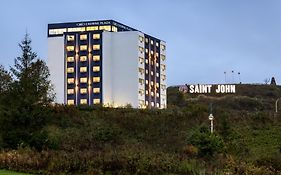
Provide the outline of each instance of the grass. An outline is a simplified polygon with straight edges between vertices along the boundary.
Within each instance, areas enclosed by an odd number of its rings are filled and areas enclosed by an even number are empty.
[[[29,175],[31,174],[21,173],[20,173],[12,171],[4,170],[0,170],[0,175]]]

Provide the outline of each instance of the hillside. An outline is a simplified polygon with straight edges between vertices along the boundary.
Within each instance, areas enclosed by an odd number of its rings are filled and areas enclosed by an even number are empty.
[[[121,109],[116,109],[97,107],[85,107],[57,106],[49,107],[49,120],[45,129],[49,137],[49,147],[40,152],[26,147],[20,147],[16,150],[3,150],[0,154],[0,167],[25,172],[49,174],[126,174],[182,174],[235,174],[281,174],[281,115],[274,113],[275,100],[281,96],[281,88],[276,86],[240,85],[235,95],[218,96],[196,95],[183,94],[175,87],[168,88],[168,109],[162,110],[140,110],[127,108]],[[209,123],[208,116],[210,102],[213,106],[215,134],[210,134],[208,130]]]

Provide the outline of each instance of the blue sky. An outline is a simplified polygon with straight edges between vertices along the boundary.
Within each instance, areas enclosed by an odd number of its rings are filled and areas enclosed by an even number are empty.
[[[140,1],[128,0],[78,0],[47,0],[43,1],[33,0],[2,0],[0,7],[0,18],[1,24],[0,33],[1,43],[0,63],[6,67],[12,65],[14,58],[20,54],[18,44],[22,39],[26,31],[31,35],[33,48],[43,60],[47,60],[47,24],[57,22],[72,22],[88,20],[113,19],[120,22],[166,41],[167,45],[167,63],[168,85],[174,85],[188,83],[225,83],[224,71],[226,71],[226,79],[229,83],[239,81],[238,72],[241,72],[241,81],[245,83],[263,83],[265,78],[276,77],[277,83],[281,82],[281,0],[153,0],[144,0]],[[234,74],[230,73],[234,69]]]

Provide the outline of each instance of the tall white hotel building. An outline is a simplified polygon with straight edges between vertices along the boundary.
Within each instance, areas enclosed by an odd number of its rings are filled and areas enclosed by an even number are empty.
[[[166,43],[163,41],[120,23],[113,20],[103,20],[99,21],[94,21],[67,23],[48,24],[48,64],[56,95],[56,102],[72,105],[83,105],[81,104],[91,105],[100,104],[104,106],[119,107],[125,106],[129,104],[135,108],[166,108]]]

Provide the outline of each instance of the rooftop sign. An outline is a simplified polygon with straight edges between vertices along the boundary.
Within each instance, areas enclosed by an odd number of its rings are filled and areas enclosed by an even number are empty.
[[[236,86],[234,85],[227,84],[209,85],[201,84],[193,85],[189,85],[185,84],[187,85],[181,86],[179,87],[179,91],[186,93],[195,94],[209,94],[213,93],[220,94],[232,94],[236,93]]]

